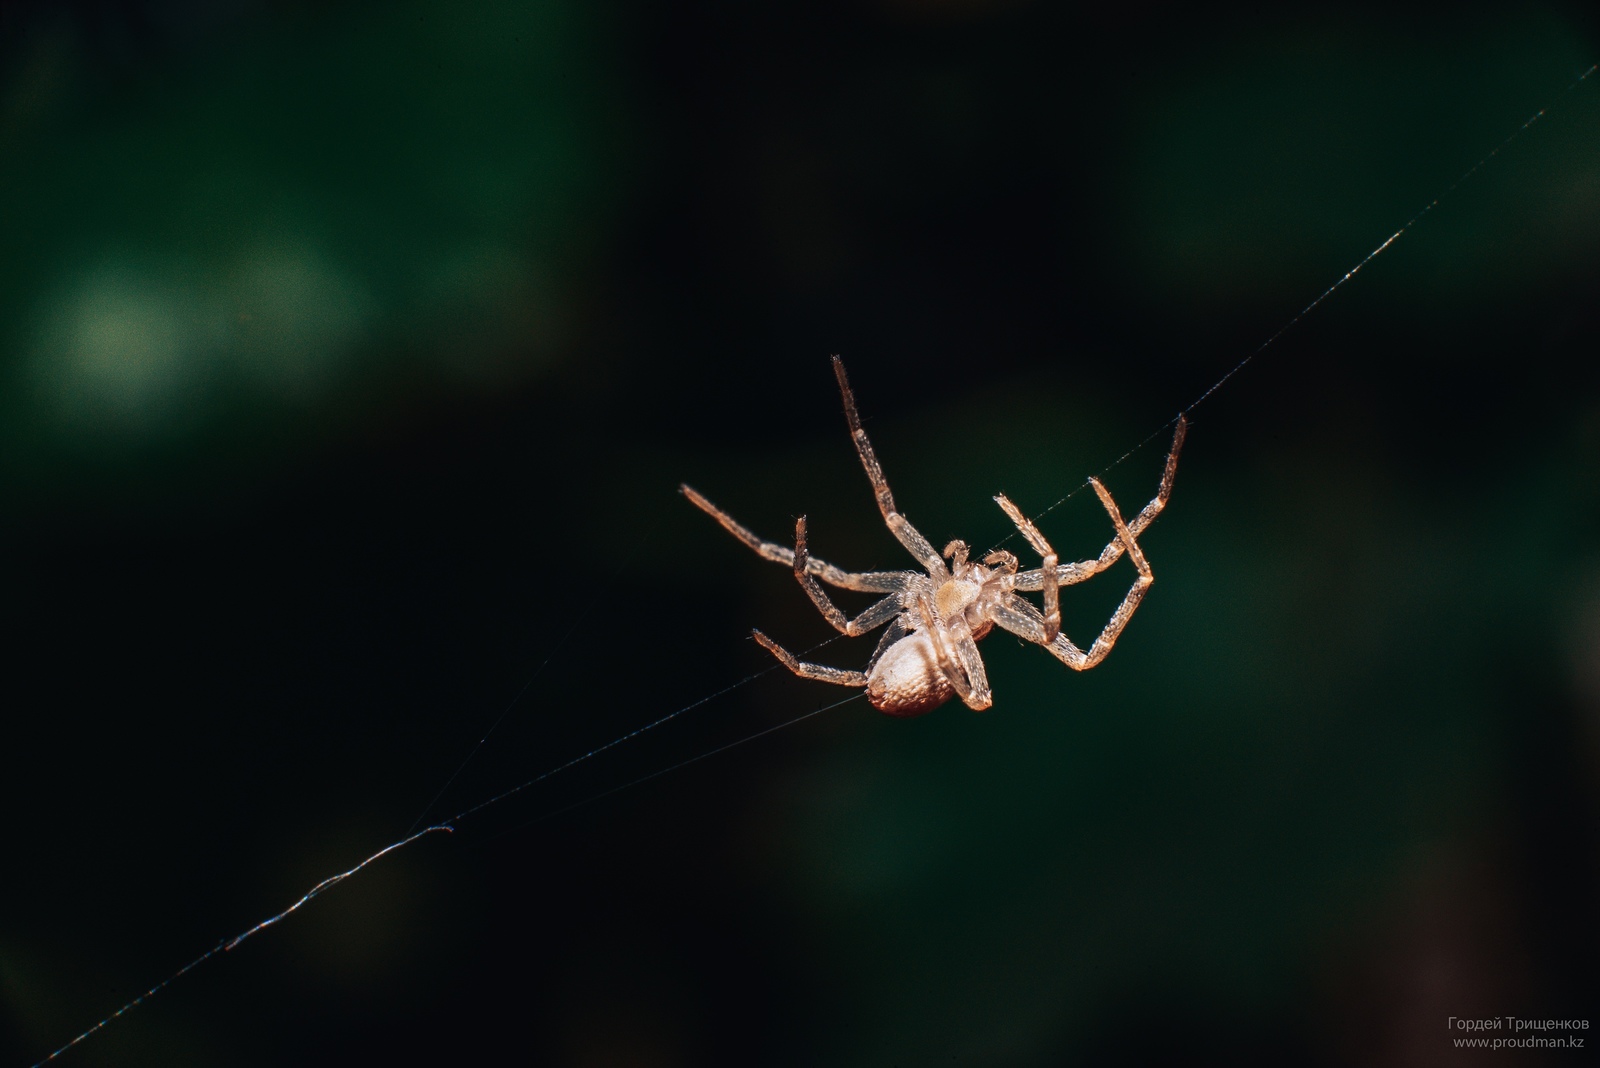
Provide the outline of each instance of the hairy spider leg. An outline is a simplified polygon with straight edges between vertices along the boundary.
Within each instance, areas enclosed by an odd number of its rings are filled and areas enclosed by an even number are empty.
[[[966,672],[971,685],[971,698],[962,698],[973,711],[983,711],[992,706],[993,699],[984,664],[976,645],[976,641],[964,621],[957,621],[951,626],[956,640],[955,651],[958,661]]]
[[[754,639],[771,653],[786,667],[800,677],[851,687],[864,688],[868,685],[865,673],[834,668],[807,662],[802,662],[759,630],[755,628],[752,632]]]
[[[1188,430],[1186,417],[1180,416],[1165,466],[1158,494],[1126,525],[1135,539],[1152,523],[1166,505],[1172,491],[1179,454]],[[1071,585],[1084,581],[1115,563],[1125,551],[1121,539],[1117,537],[1112,539],[1096,559],[1057,565],[1057,586]],[[1047,584],[1044,579],[1045,569],[1041,568],[1018,573],[1012,581],[1011,589],[1027,592],[1044,590]]]
[[[884,631],[867,665],[867,672],[870,674],[877,664],[891,647],[908,633],[902,614],[892,619]]]
[[[1027,601],[1013,593],[991,607],[991,616],[1000,627],[1024,639],[1042,646],[1072,669],[1082,671],[1096,666],[1110,651],[1154,580],[1150,567],[1130,528],[1123,520],[1108,491],[1094,478],[1091,483],[1112,518],[1118,537],[1138,571],[1138,578],[1086,655],[1063,634],[1058,633],[1052,638],[1046,637],[1046,622],[1040,611]]]
[[[913,573],[901,571],[879,572],[848,572],[817,558],[808,557],[805,567],[808,574],[817,576],[823,581],[840,588],[868,592],[897,592],[906,589],[918,576]],[[713,518],[731,534],[763,558],[793,568],[795,554],[789,547],[761,539],[686,484],[680,484],[680,492],[694,505]]]
[[[901,543],[925,568],[937,585],[950,577],[943,560],[930,543],[896,508],[889,486],[861,423],[852,392],[840,356],[834,355],[832,361],[853,440],[874,492],[875,498],[888,528]]]
[[[940,671],[966,705],[977,712],[992,706],[992,695],[974,642],[960,620],[946,621],[952,631],[960,630],[957,638],[961,653],[962,665],[958,665],[945,641],[944,631],[925,593],[918,593],[917,601],[925,632],[928,636]],[[971,647],[969,656],[966,646]]]
[[[834,628],[846,636],[859,636],[887,623],[903,611],[903,597],[894,592],[870,606],[853,620],[848,620],[844,614],[831,600],[807,569],[808,554],[806,517],[800,516],[796,524],[796,545],[794,551],[794,575],[817,609]]]
[[[945,644],[936,618],[926,595],[918,594],[917,601],[924,631],[928,636],[941,672],[965,703],[970,697],[972,689],[963,673],[958,669]]]
[[[1053,575],[1058,573],[1059,557],[1034,524],[1002,493],[993,498],[1018,528],[1030,545],[1042,558],[1041,575]],[[1060,631],[1059,582],[1042,581],[1044,632],[1047,641],[1053,641]]]
[[[1088,481],[1101,501],[1112,521],[1117,534],[1142,580],[1147,586],[1153,579],[1148,563],[1131,529],[1124,521],[1119,509],[1110,493],[1098,479],[1091,477]]]

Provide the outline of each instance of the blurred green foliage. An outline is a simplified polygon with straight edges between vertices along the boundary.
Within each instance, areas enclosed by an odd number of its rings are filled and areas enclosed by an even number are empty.
[[[0,183],[9,206],[0,242],[0,283],[8,293],[1,334],[8,466],[25,468],[62,451],[103,463],[175,440],[211,441],[241,420],[278,439],[299,413],[340,420],[401,390],[485,388],[528,377],[559,352],[575,287],[616,207],[617,88],[581,11],[552,2],[476,4],[470,13],[433,2],[308,8],[268,19],[263,12],[216,29],[204,48],[153,55],[140,64],[108,65],[70,19],[44,20],[12,50],[0,136]]]

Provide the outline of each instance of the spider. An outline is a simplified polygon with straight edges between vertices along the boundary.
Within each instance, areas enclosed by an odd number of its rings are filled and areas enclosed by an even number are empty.
[[[1064,564],[1034,524],[1002,493],[994,499],[1043,560],[1041,568],[1019,572],[1017,557],[1008,551],[991,551],[980,564],[968,560],[969,545],[953,539],[941,553],[898,511],[879,463],[863,429],[842,362],[837,355],[832,360],[852,436],[887,527],[926,571],[847,572],[808,554],[806,517],[797,519],[794,549],[761,539],[686,484],[679,491],[762,558],[792,567],[796,579],[825,619],[842,634],[854,637],[888,624],[864,673],[801,661],[757,629],[753,638],[797,676],[850,687],[864,687],[872,707],[890,716],[909,717],[924,714],[957,695],[975,712],[990,708],[993,698],[976,643],[997,626],[1045,649],[1075,671],[1089,670],[1105,659],[1154,580],[1149,564],[1136,540],[1164,508],[1172,488],[1178,456],[1187,431],[1186,419],[1180,416],[1156,497],[1130,522],[1125,523],[1110,494],[1097,479],[1089,479],[1117,533],[1096,559]],[[1059,587],[1081,582],[1111,566],[1125,551],[1137,570],[1136,581],[1087,653],[1060,632]],[[853,619],[847,618],[818,583],[819,579],[837,588],[887,594]],[[1043,591],[1043,612],[1016,591]]]

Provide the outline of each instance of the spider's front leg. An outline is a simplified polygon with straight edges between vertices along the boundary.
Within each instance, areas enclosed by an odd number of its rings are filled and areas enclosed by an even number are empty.
[[[1122,549],[1126,551],[1138,572],[1138,577],[1109,621],[1086,654],[1058,630],[1052,632],[1045,617],[1031,603],[1013,594],[990,607],[989,616],[1002,628],[1027,640],[1043,646],[1074,670],[1088,670],[1103,660],[1109,653],[1153,582],[1153,573],[1129,526],[1124,521],[1109,493],[1098,480],[1090,479],[1092,484],[1113,522]]]
[[[1134,539],[1142,534],[1167,505],[1173,487],[1177,463],[1188,429],[1187,419],[1180,414],[1157,494],[1126,526]],[[1120,534],[1111,539],[1097,558],[1055,566],[1056,584],[1062,586],[1079,583],[1110,567],[1126,550]],[[1049,585],[1045,577],[1050,573],[1046,567],[1017,574],[1011,589],[1022,591],[1046,590]]]
[[[1186,416],[1180,414],[1166,461],[1157,495],[1125,526],[1133,539],[1137,538],[1149,526],[1165,507],[1170,497],[1175,479],[1176,468],[1180,452],[1187,435],[1188,425]],[[1118,536],[1107,545],[1096,562],[1096,570],[1101,570],[1113,563],[1122,552],[1124,542],[1120,530]],[[1097,482],[1091,477],[1090,481],[1104,502],[1110,499]],[[1116,522],[1121,523],[1120,515],[1114,515]]]
[[[1043,558],[1040,575],[1049,576],[1057,574],[1059,557],[1034,524],[1003,493],[994,497],[997,503],[1018,528],[1030,545]],[[1060,631],[1059,582],[1044,580],[1042,584],[1044,607],[1043,619],[1045,643],[1053,642]]]
[[[1138,585],[1141,591],[1153,581],[1149,567],[1131,531],[1107,490],[1097,479],[1089,478],[1090,482],[1112,520],[1117,536],[1118,555],[1127,550],[1139,573]],[[1058,575],[1059,557],[1035,525],[1003,493],[994,499],[1044,561],[1039,572],[1043,576]],[[1042,642],[1047,645],[1054,642],[1060,631],[1059,580],[1052,582],[1046,578],[1041,581],[1044,605]],[[1163,481],[1163,492],[1170,492],[1173,460],[1169,459],[1168,472]],[[1103,564],[1097,561],[1095,571],[1103,569],[1109,562]],[[1180,422],[1178,443],[1181,444],[1183,426]],[[1157,500],[1164,504],[1164,499],[1158,496]]]

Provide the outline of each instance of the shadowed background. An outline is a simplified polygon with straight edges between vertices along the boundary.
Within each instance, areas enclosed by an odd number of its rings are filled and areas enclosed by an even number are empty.
[[[745,686],[404,850],[183,981],[70,1054],[62,1064],[1036,1065],[1457,1063],[1448,1017],[1596,1017],[1600,830],[1600,380],[1593,357],[1600,281],[1600,83],[1562,90],[1600,56],[1593,13],[1572,4],[1504,11],[1396,7],[1182,21],[1034,3],[718,4],[301,4],[84,1],[0,8],[0,598],[6,858],[0,884],[0,1058],[27,1065],[170,972],[382,846],[765,669]],[[997,703],[896,722],[858,702],[567,813],[554,812],[846,696],[774,669],[749,627],[803,650],[830,633],[784,570],[758,560],[675,494],[681,479],[777,541],[809,514],[814,552],[851,569],[910,566],[883,528],[848,440],[826,357],[841,353],[900,505],[936,544],[961,536],[982,550],[1008,536],[995,491],[1036,515],[1154,433],[1104,478],[1128,513],[1155,492],[1169,420],[1546,103],[1552,111],[1198,410],[1171,507],[1143,541],[1159,581],[1107,663],[1082,676],[1002,633],[982,644]],[[1066,558],[1093,555],[1111,534],[1093,495],[1079,492],[1040,524]],[[1126,564],[1063,597],[1067,633],[1090,641],[1134,577]],[[858,668],[871,642],[837,640],[815,658]],[[507,705],[511,711],[458,777],[450,777]]]

